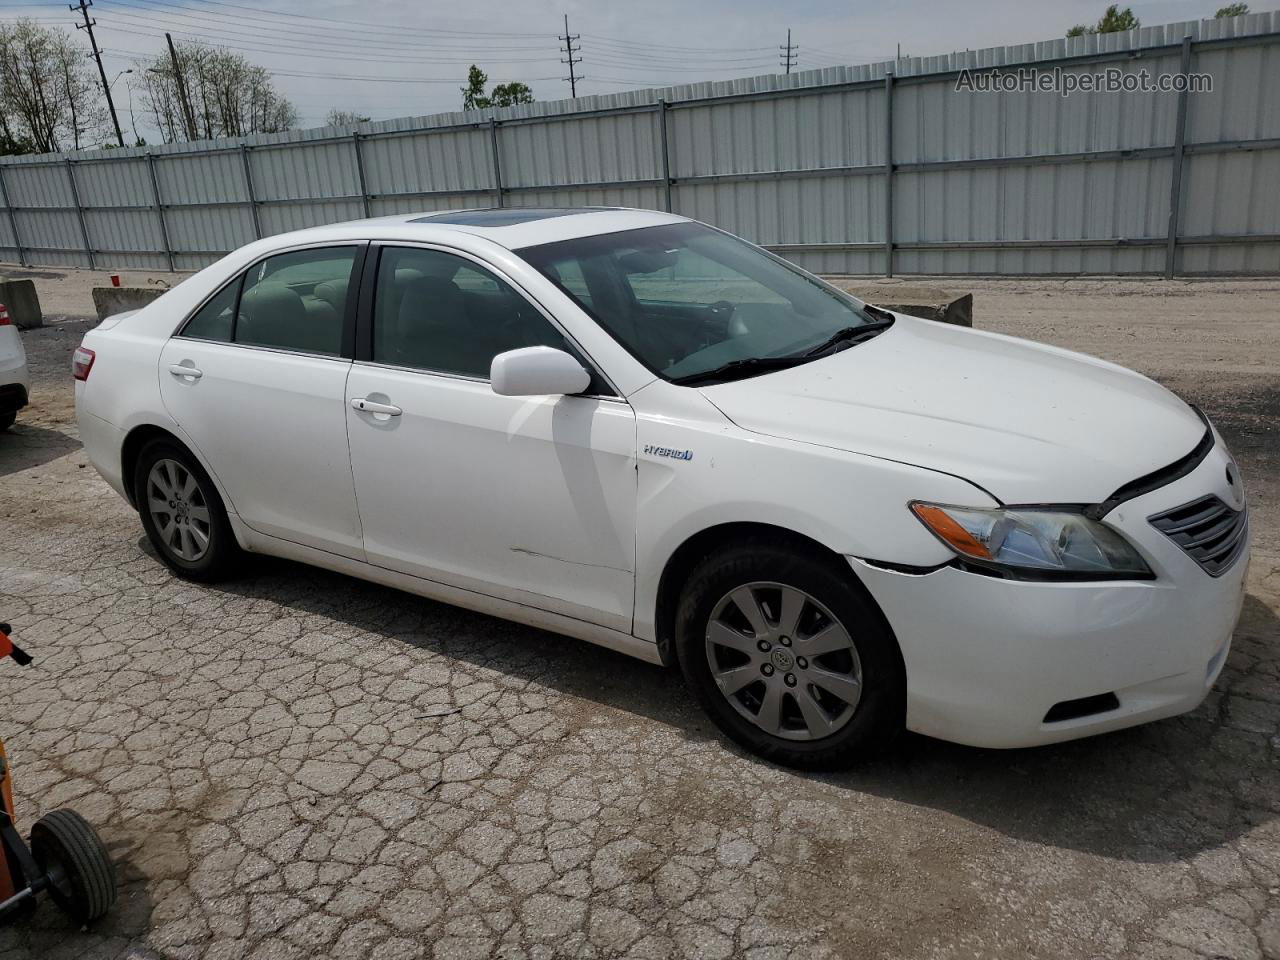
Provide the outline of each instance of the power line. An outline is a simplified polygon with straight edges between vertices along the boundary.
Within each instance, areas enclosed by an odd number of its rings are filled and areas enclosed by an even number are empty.
[[[96,61],[99,70],[104,93],[106,98],[119,146],[124,147],[124,141],[111,93],[105,70],[102,63],[101,53],[92,29],[97,20],[91,20],[88,13],[88,9],[92,4],[92,0],[80,0],[79,5],[69,5],[68,9],[73,12],[79,10],[83,17],[83,24],[76,24],[76,30],[82,29],[86,30],[91,43],[92,55]]]
[[[791,39],[791,31],[788,27],[787,34],[787,39],[785,47],[780,46],[779,50],[784,52],[780,62],[785,68],[785,73],[790,74],[793,66],[798,59],[798,47],[793,47]]]
[[[576,83],[578,78],[575,73],[575,64],[582,62],[581,57],[575,58],[574,42],[580,39],[580,35],[574,35],[570,33],[568,23],[567,12],[564,17],[565,35],[557,37],[565,43],[564,51],[568,59],[562,59],[561,63],[567,64],[569,69],[569,76],[567,80],[571,88],[571,97],[576,99]]]

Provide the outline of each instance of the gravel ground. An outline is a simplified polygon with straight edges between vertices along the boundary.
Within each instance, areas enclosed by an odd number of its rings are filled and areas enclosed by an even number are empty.
[[[675,675],[598,648],[289,563],[255,559],[238,582],[211,589],[175,580],[147,548],[137,519],[87,465],[77,440],[67,359],[87,325],[72,321],[25,333],[35,378],[34,404],[0,442],[0,610],[38,660],[32,669],[8,668],[0,710],[23,822],[66,804],[98,825],[116,860],[123,889],[115,912],[88,931],[72,931],[49,904],[22,926],[0,930],[0,960],[118,957],[843,957],[1280,958],[1280,429],[1280,284],[1274,282],[946,281],[975,292],[977,325],[1085,350],[1146,371],[1207,408],[1237,452],[1253,504],[1256,541],[1245,610],[1226,669],[1206,704],[1189,716],[1081,742],[1027,751],[980,751],[910,736],[890,758],[842,775],[805,776],[761,763],[723,743],[687,700]],[[78,295],[39,278],[41,298],[73,316]]]

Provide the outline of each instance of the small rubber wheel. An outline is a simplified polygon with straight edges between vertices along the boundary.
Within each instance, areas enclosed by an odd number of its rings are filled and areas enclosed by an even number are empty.
[[[95,831],[78,813],[66,808],[48,813],[33,825],[30,840],[32,856],[49,882],[48,892],[52,900],[77,924],[89,923],[103,916],[115,902],[117,893],[114,866],[106,849]]]
[[[184,448],[173,441],[158,439],[147,444],[140,453],[135,468],[133,487],[136,504],[149,539],[164,562],[181,578],[202,582],[216,582],[231,577],[241,553],[215,485],[198,461]]]
[[[692,572],[676,613],[676,652],[688,686],[708,715],[727,736],[750,751],[780,764],[803,769],[841,769],[870,758],[890,747],[905,723],[905,675],[898,646],[880,611],[847,570],[782,542],[765,539],[733,546],[705,558]]]
[[[5,413],[0,413],[0,433],[7,430],[16,422],[16,411],[12,411]]]

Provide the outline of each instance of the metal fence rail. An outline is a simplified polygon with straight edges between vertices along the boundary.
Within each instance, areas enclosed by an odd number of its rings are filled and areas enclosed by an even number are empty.
[[[893,62],[522,106],[481,114],[467,113],[193,144],[0,159],[0,257],[24,264],[181,270],[199,268],[247,241],[292,229],[361,217],[463,206],[622,205],[667,209],[720,225],[823,272],[858,274],[1278,274],[1280,265],[1280,14],[1269,13]],[[1075,73],[1112,69],[1126,76],[1205,73],[1213,80],[1212,93],[975,93],[956,89],[959,71],[1009,70],[1021,66]]]

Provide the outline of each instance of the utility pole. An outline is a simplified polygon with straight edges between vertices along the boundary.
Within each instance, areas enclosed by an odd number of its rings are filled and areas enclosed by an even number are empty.
[[[102,60],[101,53],[92,29],[97,20],[91,20],[88,13],[88,9],[92,4],[92,0],[80,0],[79,5],[69,5],[69,9],[73,12],[78,11],[82,14],[84,23],[75,25],[77,30],[82,29],[87,30],[92,49],[92,54],[97,63],[103,88],[119,146],[124,147],[124,141]]]
[[[798,59],[798,47],[793,47],[791,40],[791,30],[787,29],[787,41],[785,46],[779,46],[779,50],[783,52],[781,63],[785,68],[785,73],[789,74],[793,66]]]
[[[580,35],[570,35],[567,14],[564,14],[564,21],[565,35],[557,38],[565,42],[564,51],[568,57],[560,61],[569,65],[569,76],[567,80],[571,87],[571,97],[576,98],[576,81],[583,78],[575,74],[575,64],[582,62],[581,57],[575,58],[573,53],[580,52],[580,46],[575,49],[574,42],[580,39]]]
[[[166,32],[166,39],[170,53],[175,82],[184,118],[188,141],[194,141],[196,137],[195,121],[192,109],[187,93],[185,82],[179,64],[175,47],[170,34]]]

